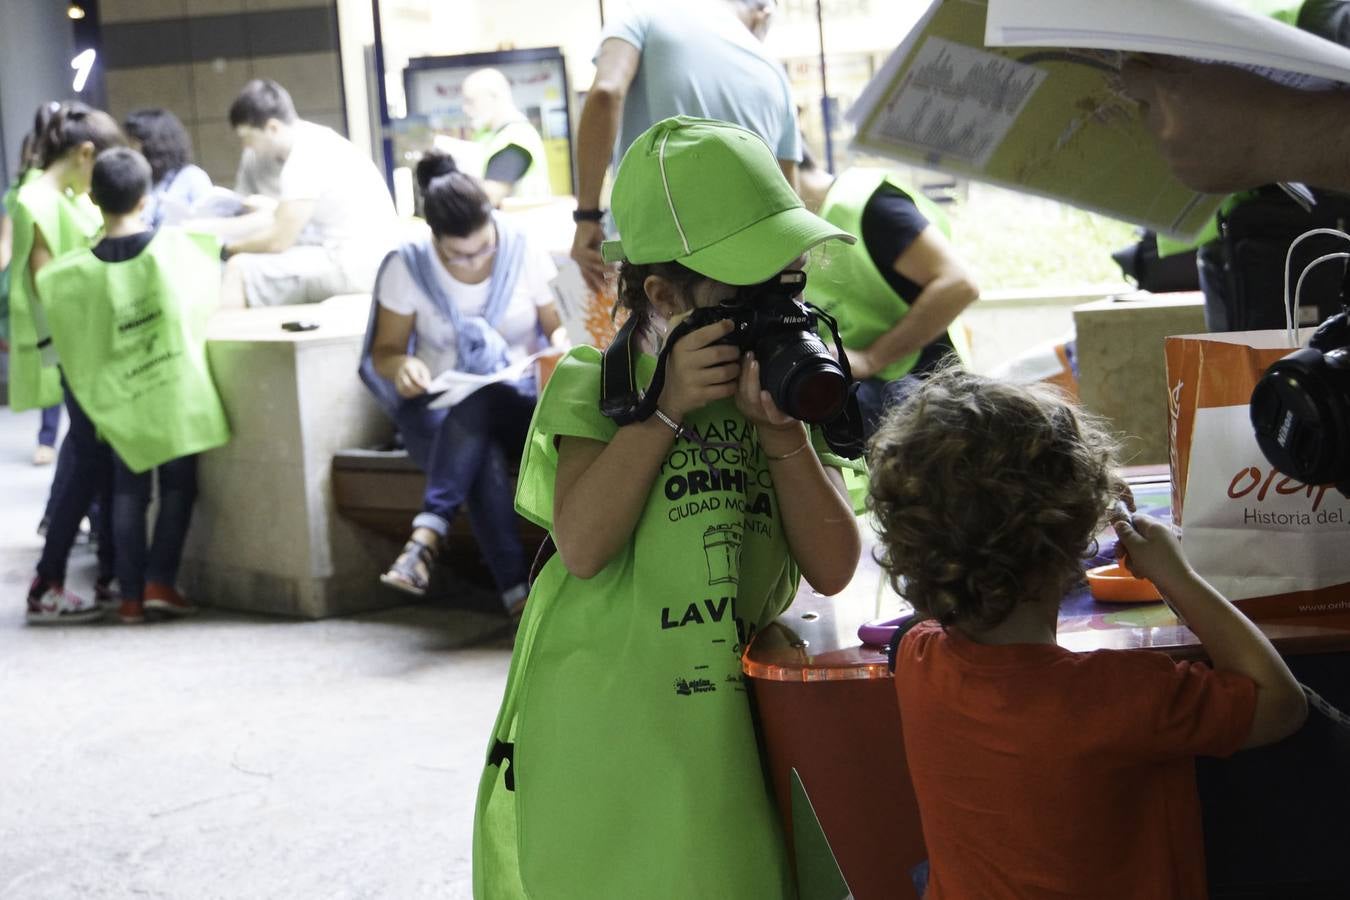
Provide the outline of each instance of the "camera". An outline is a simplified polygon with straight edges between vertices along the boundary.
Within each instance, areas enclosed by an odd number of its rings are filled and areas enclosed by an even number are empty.
[[[687,320],[693,329],[730,318],[735,327],[720,343],[737,347],[743,353],[752,350],[760,364],[761,384],[782,411],[806,423],[823,424],[836,419],[843,411],[849,396],[850,373],[829,351],[816,332],[822,318],[838,333],[834,322],[829,316],[798,299],[807,283],[803,271],[786,271],[763,283],[740,287],[733,297],[714,306],[695,308]]]
[[[807,281],[804,272],[786,271],[765,282],[737,288],[734,296],[712,307],[698,307],[670,331],[660,352],[650,382],[643,388],[637,374],[641,318],[631,315],[602,354],[600,412],[620,426],[644,421],[653,415],[664,385],[666,364],[671,348],[690,331],[728,318],[736,327],[718,342],[755,353],[761,368],[761,387],[769,392],[779,409],[799,420],[820,426],[820,432],[833,452],[847,459],[859,459],[864,449],[862,414],[852,388],[852,378],[836,321],[829,314],[798,299]],[[821,322],[831,328],[838,357],[832,356],[815,330]]]
[[[1273,364],[1256,385],[1250,401],[1250,414],[1259,447],[1274,468],[1308,485],[1334,484],[1341,493],[1350,496],[1350,308],[1328,318],[1319,326],[1306,347],[1295,351]]]

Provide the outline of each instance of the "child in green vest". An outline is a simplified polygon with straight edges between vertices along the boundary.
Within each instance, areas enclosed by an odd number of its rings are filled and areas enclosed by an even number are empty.
[[[48,102],[39,106],[35,114],[33,128],[23,139],[16,174],[0,203],[0,352],[8,352],[10,263],[13,255],[13,224],[9,211],[15,206],[18,190],[41,175],[39,155],[40,144],[53,115],[60,109],[60,103]],[[33,465],[44,466],[56,461],[56,440],[59,429],[61,406],[57,403],[42,409],[37,444],[33,457]],[[45,516],[44,525],[40,530],[45,532]]]
[[[151,185],[151,166],[137,151],[118,147],[100,154],[92,170],[91,195],[102,213],[105,235],[94,248],[67,254],[40,273],[38,283],[70,393],[113,449],[112,519],[120,618],[127,623],[143,622],[146,611],[174,616],[196,611],[176,590],[175,581],[196,493],[196,453],[224,444],[230,437],[223,410],[206,365],[204,328],[206,316],[217,304],[220,279],[219,244],[167,227],[152,232],[142,219]],[[159,487],[153,540],[147,547],[146,514],[155,477]]]
[[[116,122],[107,114],[78,102],[64,104],[54,113],[38,147],[42,173],[19,189],[12,209],[13,227],[9,317],[10,333],[10,402],[15,410],[47,407],[64,399],[71,421],[58,463],[49,505],[44,547],[27,596],[27,621],[32,624],[89,622],[102,616],[101,606],[64,590],[67,557],[92,500],[106,487],[110,477],[111,457],[77,402],[63,387],[57,350],[52,341],[45,306],[36,293],[35,277],[57,256],[87,246],[98,228],[97,212],[87,198],[95,156],[104,149],[126,143]],[[100,585],[110,582],[111,546],[100,546]]]
[[[684,333],[670,348],[655,415],[621,427],[601,412],[602,356],[593,347],[574,348],[554,372],[536,409],[518,480],[517,509],[549,530],[559,552],[542,566],[524,611],[506,690],[480,784],[474,834],[475,898],[753,898],[764,900],[795,897],[794,882],[757,740],[740,657],[746,643],[790,605],[802,576],[821,593],[836,593],[849,583],[861,551],[854,510],[840,470],[852,465],[830,453],[807,426],[781,412],[761,387],[759,361],[722,341],[733,327],[725,319]],[[731,124],[677,116],[654,125],[631,146],[618,171],[611,205],[623,239],[605,246],[610,259],[621,260],[620,301],[639,322],[645,345],[636,362],[638,383],[651,384],[657,349],[676,320],[802,266],[807,250],[830,239],[853,240],[803,208],[762,138]]]

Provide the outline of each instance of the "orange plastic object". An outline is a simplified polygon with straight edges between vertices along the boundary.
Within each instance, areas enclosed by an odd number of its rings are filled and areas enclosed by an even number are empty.
[[[1130,572],[1117,562],[1087,570],[1086,575],[1090,592],[1095,600],[1102,602],[1132,603],[1143,602],[1157,602],[1163,599],[1151,581],[1133,576]]]

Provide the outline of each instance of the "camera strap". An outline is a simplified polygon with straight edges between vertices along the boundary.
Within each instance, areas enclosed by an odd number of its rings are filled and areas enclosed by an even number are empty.
[[[860,405],[857,399],[858,383],[853,377],[850,364],[840,336],[840,330],[836,319],[819,307],[808,303],[808,307],[829,326],[836,350],[838,361],[848,382],[848,395],[843,409],[837,417],[822,426],[822,432],[828,446],[838,455],[847,459],[856,459],[862,456],[865,449],[864,424]]]
[[[630,315],[602,356],[602,394],[600,402],[601,412],[620,426],[644,421],[654,414],[664,383],[667,358],[676,341],[693,329],[687,319],[670,331],[658,355],[656,367],[651,383],[645,391],[637,385],[636,375],[638,351],[637,344],[641,336],[640,317]]]

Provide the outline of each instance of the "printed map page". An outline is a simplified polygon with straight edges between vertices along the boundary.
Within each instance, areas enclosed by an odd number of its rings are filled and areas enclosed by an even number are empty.
[[[849,115],[858,126],[853,146],[863,151],[1045,197],[1146,226],[1181,239],[1194,238],[1214,214],[1222,198],[1194,192],[1174,179],[1141,121],[1136,104],[1119,91],[1118,72],[1124,55],[1116,51],[1049,48],[985,48],[986,4],[981,0],[938,0],[883,67]]]

